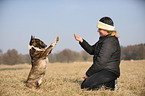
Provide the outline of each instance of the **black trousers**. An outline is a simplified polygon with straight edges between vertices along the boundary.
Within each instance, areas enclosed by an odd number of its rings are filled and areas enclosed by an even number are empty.
[[[103,86],[106,88],[104,89],[109,89],[114,90],[115,86],[115,80],[117,79],[117,75],[109,71],[105,70],[102,70],[96,73],[84,80],[81,86],[81,89],[87,88],[85,89],[92,90],[90,89],[95,90],[97,90],[101,88]]]

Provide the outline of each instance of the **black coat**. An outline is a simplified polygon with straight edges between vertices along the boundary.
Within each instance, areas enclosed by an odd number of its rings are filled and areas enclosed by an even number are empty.
[[[119,69],[120,59],[121,51],[119,42],[117,38],[116,37],[107,35],[107,36],[104,37],[100,37],[98,42],[96,43],[92,46],[90,45],[83,39],[83,40],[82,44],[80,41],[79,43],[85,51],[89,53],[90,55],[94,55],[93,58],[93,63],[91,67],[90,67],[86,73],[87,76],[90,76],[97,72],[102,70],[104,69],[110,71],[114,73],[119,77],[120,75],[120,67]]]

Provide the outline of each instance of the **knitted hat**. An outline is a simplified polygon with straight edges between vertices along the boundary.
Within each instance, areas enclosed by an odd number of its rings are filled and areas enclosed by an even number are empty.
[[[97,27],[98,28],[110,31],[115,31],[114,23],[113,22],[111,18],[109,17],[105,17],[101,18],[98,22]]]

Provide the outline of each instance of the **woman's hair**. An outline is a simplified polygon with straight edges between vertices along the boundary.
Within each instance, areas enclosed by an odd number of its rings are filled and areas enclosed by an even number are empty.
[[[112,35],[110,36],[116,36],[114,37],[119,38],[118,33],[117,35],[117,31],[106,31],[110,34]]]
[[[109,25],[114,26],[113,20],[109,17],[104,17],[99,20],[99,21]],[[112,30],[114,31],[109,31],[107,30],[108,33],[112,35],[110,36],[116,36],[114,37],[119,38],[117,32],[118,31]]]

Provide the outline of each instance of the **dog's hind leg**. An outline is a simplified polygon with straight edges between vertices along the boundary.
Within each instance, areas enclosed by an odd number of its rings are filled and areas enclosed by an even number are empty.
[[[43,75],[41,75],[40,79],[38,81],[38,85],[39,87],[42,82],[42,78],[45,76]]]
[[[42,60],[40,64],[42,67],[44,64],[45,67],[43,69],[44,71],[42,75],[41,75],[39,80],[38,81],[38,85],[39,87],[42,82],[42,80],[45,74],[48,67],[49,61],[47,57],[46,58],[43,63]]]

